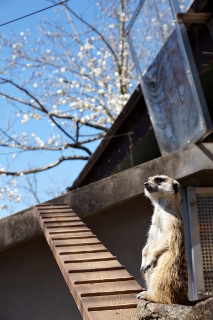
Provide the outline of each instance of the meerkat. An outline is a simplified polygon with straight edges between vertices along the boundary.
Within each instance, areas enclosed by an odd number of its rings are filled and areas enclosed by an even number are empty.
[[[148,177],[148,181],[144,183],[144,193],[151,201],[154,207],[154,211],[150,228],[148,234],[147,242],[142,251],[142,258],[141,271],[146,282],[147,290],[139,293],[136,297],[158,303],[173,304],[188,304],[187,294],[188,288],[188,279],[187,266],[185,258],[184,226],[180,211],[180,200],[179,183],[168,176],[163,175]]]

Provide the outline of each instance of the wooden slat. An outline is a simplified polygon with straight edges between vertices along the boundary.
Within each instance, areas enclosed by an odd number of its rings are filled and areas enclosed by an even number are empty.
[[[69,273],[84,272],[88,272],[100,270],[108,270],[121,269],[124,267],[116,260],[115,259],[106,261],[103,264],[103,261],[99,261],[91,262],[92,261],[86,262],[69,262],[64,264],[64,266]]]
[[[120,269],[122,270],[107,270],[100,272],[95,272],[95,271],[87,273],[78,273],[68,274],[70,275],[68,276],[72,278],[74,284],[78,284],[95,283],[111,282],[118,281],[126,281],[135,279],[124,269]]]
[[[64,206],[65,207],[60,207],[56,206],[54,207],[43,207],[39,208],[39,211],[40,213],[45,212],[45,214],[51,213],[49,214],[55,213],[59,213],[57,212],[64,213],[68,213],[66,212],[73,213],[76,215],[72,209],[68,207],[68,208]]]
[[[91,231],[87,230],[82,234],[82,232],[76,232],[73,234],[60,234],[51,236],[52,238],[52,240],[65,239],[69,238],[73,238],[84,237],[91,236],[94,234]]]
[[[83,297],[82,300],[88,307],[89,312],[90,311],[95,311],[107,309],[109,310],[117,305],[119,309],[123,307],[121,306],[125,306],[127,305],[132,307],[136,307],[137,306],[137,302],[133,295],[128,293],[129,294],[109,295],[103,296],[99,296],[94,299],[94,297]]]
[[[59,255],[71,254],[74,255],[76,253],[91,253],[102,252],[106,252],[107,250],[102,244],[98,244],[90,245],[86,244],[88,245],[80,246],[72,246],[68,248],[64,247],[60,248],[55,248],[55,249]]]
[[[127,294],[128,293],[137,293],[139,292],[141,288],[135,281],[136,280],[131,280],[127,281],[120,281],[110,282],[98,283],[94,285],[88,284],[77,285],[76,289],[78,293],[81,297],[102,296],[123,293]]]
[[[137,304],[140,301],[133,296],[142,290],[134,279],[108,250],[74,212],[69,206],[55,204],[37,205],[36,210],[39,222],[48,243],[82,315],[83,319],[88,320],[104,320],[108,319],[113,320],[126,319],[137,320]]]
[[[184,13],[178,13],[177,16],[177,21],[180,22],[188,24],[196,23],[200,24],[204,24],[208,22],[212,16],[212,13],[203,13],[191,12],[188,12]]]
[[[47,222],[43,220],[44,223],[46,228],[50,229],[54,229],[58,228],[59,229],[64,228],[65,230],[70,227],[72,228],[75,227],[80,227],[84,226],[83,222],[79,221],[78,221],[64,222],[57,221],[53,222]]]
[[[44,222],[47,223],[56,222],[61,223],[67,222],[65,223],[70,222],[79,222],[80,220],[80,218],[79,217],[71,216],[67,214],[68,215],[60,215],[60,216],[56,214],[55,216],[45,215],[41,215],[41,218],[42,216]]]
[[[95,237],[86,237],[84,238],[79,239],[74,238],[68,239],[54,240],[54,243],[55,247],[63,247],[85,245],[85,244],[90,245],[97,244],[101,244],[101,242]]]
[[[135,308],[121,309],[97,311],[90,312],[91,319],[94,320],[109,320],[107,319],[114,320],[132,320],[137,319],[137,308],[133,307]]]
[[[48,232],[50,235],[53,234],[67,234],[67,233],[71,234],[71,233],[88,231],[88,228],[86,226],[82,225],[73,225],[75,226],[64,227],[52,228],[48,228]]]

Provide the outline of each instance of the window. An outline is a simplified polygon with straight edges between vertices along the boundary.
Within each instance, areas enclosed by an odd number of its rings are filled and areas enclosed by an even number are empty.
[[[185,26],[183,22],[178,22],[176,16],[181,11],[178,0],[141,0],[126,31],[128,38],[133,58],[135,64],[147,107],[162,156],[203,139],[212,131],[212,124],[197,71]]]

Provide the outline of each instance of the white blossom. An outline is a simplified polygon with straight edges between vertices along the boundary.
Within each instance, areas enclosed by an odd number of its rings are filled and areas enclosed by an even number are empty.
[[[24,114],[23,116],[23,120],[22,118],[21,123],[26,124],[27,123],[29,119],[29,115],[28,114]],[[26,134],[25,133],[25,135],[26,135]]]

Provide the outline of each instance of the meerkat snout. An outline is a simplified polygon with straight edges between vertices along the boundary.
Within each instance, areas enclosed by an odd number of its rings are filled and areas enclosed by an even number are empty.
[[[144,182],[144,188],[148,187],[148,182]]]

